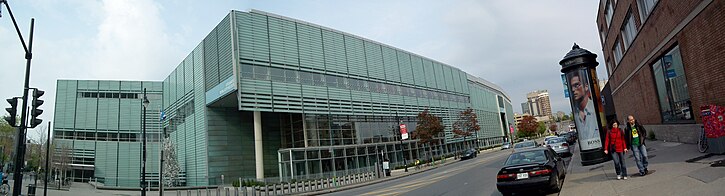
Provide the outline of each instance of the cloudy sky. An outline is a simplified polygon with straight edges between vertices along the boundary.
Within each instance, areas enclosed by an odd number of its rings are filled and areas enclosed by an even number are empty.
[[[595,21],[600,0],[554,0],[550,1],[518,0],[391,1],[387,0],[359,1],[278,1],[274,0],[244,1],[202,1],[190,0],[168,1],[139,0],[8,0],[26,40],[31,16],[36,19],[31,86],[46,90],[43,119],[52,121],[56,79],[153,80],[163,80],[172,70],[231,9],[244,11],[256,9],[306,21],[361,36],[446,63],[499,85],[511,96],[514,110],[518,112],[527,92],[539,89],[549,89],[553,111],[570,111],[569,102],[564,98],[558,63],[575,42],[582,47],[600,55],[598,62],[602,62],[602,52]],[[21,97],[25,67],[22,47],[4,5],[0,23],[0,98]],[[599,79],[606,75],[604,66],[598,66]]]

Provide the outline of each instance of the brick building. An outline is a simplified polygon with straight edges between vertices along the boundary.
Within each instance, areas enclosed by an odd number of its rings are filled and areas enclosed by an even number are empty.
[[[707,104],[725,105],[725,34],[725,0],[680,0],[676,1],[656,0],[601,0],[596,22],[600,35],[611,94],[618,118],[621,122],[628,115],[633,115],[651,131],[655,132],[658,138],[673,141],[696,142],[700,121],[699,106]]]

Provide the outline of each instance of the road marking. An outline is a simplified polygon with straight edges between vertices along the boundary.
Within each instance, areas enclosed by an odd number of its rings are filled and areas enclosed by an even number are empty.
[[[399,184],[384,188],[380,190],[365,193],[360,195],[395,195],[412,191],[417,189],[423,186],[435,183],[439,181],[464,172],[464,171],[481,165],[503,156],[507,156],[510,154],[504,153],[483,158],[487,158],[473,163],[467,165],[461,165],[464,167],[455,168],[451,168],[445,171],[432,174],[423,178]]]

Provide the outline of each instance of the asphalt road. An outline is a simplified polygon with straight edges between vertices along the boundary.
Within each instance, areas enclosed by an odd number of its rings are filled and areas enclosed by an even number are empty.
[[[409,195],[413,196],[428,195],[501,195],[496,188],[496,175],[510,153],[509,150],[500,151],[481,154],[476,158],[463,161],[459,161],[425,172],[389,181],[344,191],[328,194],[331,195],[379,195],[383,196],[388,195]],[[570,158],[564,158],[568,166]],[[548,195],[558,195],[556,192]]]

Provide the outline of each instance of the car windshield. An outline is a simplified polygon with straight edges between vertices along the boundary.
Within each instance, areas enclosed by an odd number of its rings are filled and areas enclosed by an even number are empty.
[[[507,160],[505,165],[518,165],[536,163],[542,163],[548,161],[548,160],[543,150],[537,150],[533,151],[528,151],[515,153],[511,154]]]
[[[526,141],[528,142],[523,142],[515,144],[514,147],[514,148],[518,148],[533,147],[535,146],[535,143],[530,141]]]
[[[557,138],[549,140],[548,139],[547,144],[557,143],[561,143],[566,142],[565,138]]]

